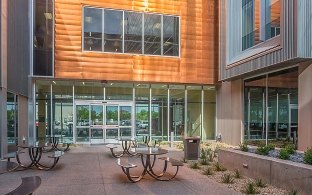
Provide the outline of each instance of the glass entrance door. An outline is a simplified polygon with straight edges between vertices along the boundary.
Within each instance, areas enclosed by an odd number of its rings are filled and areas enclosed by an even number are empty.
[[[133,119],[134,121],[133,108],[133,102],[89,102],[76,102],[76,124],[76,142],[93,143],[116,143],[120,137],[127,137],[129,138],[134,136]]]
[[[102,104],[91,104],[90,107],[91,111],[90,112],[90,143],[103,143],[104,141],[104,136],[103,129],[104,131],[103,120],[103,113],[104,105]]]

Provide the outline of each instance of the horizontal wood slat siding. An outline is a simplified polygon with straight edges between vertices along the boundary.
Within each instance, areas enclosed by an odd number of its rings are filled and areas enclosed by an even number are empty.
[[[55,0],[55,78],[78,79],[115,80],[122,81],[186,83],[205,84],[214,84],[217,80],[218,58],[218,0],[148,0],[120,0],[116,1],[112,0]],[[145,11],[146,1],[150,12],[177,15],[181,17],[180,21],[181,31],[181,45],[180,58],[172,57],[148,56],[125,54],[118,54],[87,52],[82,52],[82,6],[86,5],[104,8],[108,8],[139,11]]]

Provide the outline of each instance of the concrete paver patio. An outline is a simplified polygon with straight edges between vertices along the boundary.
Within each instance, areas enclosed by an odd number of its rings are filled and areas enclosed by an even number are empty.
[[[16,188],[21,182],[21,177],[32,176],[39,175],[42,180],[41,186],[36,190],[34,194],[42,194],[46,195],[55,194],[69,195],[84,194],[90,194],[94,195],[101,194],[125,194],[129,195],[134,194],[177,194],[181,195],[186,194],[221,194],[219,195],[241,194],[195,171],[186,166],[181,168],[176,178],[168,182],[157,181],[151,177],[147,176],[138,183],[130,183],[120,167],[116,163],[116,159],[111,157],[109,149],[103,145],[91,146],[85,145],[81,146],[73,147],[61,157],[59,162],[55,168],[49,171],[43,171],[32,169],[7,173],[0,175],[0,194],[4,194]],[[133,173],[138,174],[143,169],[139,158],[130,158],[131,161],[139,166],[133,169]],[[177,159],[182,159],[183,152],[174,151],[169,151],[168,155]],[[156,166],[158,167],[162,161],[157,161]],[[173,172],[175,168],[171,168],[169,171]],[[42,159],[47,161],[48,159]]]

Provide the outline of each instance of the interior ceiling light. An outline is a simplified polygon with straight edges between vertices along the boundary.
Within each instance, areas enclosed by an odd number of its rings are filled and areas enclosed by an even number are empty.
[[[52,80],[53,84],[57,84],[55,83],[57,82],[53,81]]]
[[[44,15],[47,21],[48,20],[52,20],[52,13],[47,12],[45,13],[44,14]]]
[[[85,22],[90,23],[92,23],[92,17],[86,16],[85,18]]]

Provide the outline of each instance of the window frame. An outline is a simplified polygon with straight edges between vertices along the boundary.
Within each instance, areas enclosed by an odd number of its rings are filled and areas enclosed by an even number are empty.
[[[83,53],[87,53],[91,52],[96,53],[117,54],[136,56],[166,57],[173,58],[180,58],[181,54],[181,16],[179,15],[167,14],[152,12],[145,12],[130,10],[126,10],[110,8],[97,7],[95,6],[84,5],[82,6],[81,29],[81,52]],[[102,51],[94,51],[84,50],[84,25],[85,11],[84,13],[85,8],[101,9],[102,11],[102,32],[103,30],[102,37]],[[122,52],[110,52],[104,51],[104,42],[103,36],[104,38],[105,17],[105,10],[121,11],[123,16],[122,21],[123,25],[122,30]],[[125,53],[124,44],[125,46],[125,29],[124,31],[125,25],[124,19],[125,15],[125,12],[130,12],[137,13],[142,15],[142,53]],[[161,53],[160,55],[144,54],[144,21],[145,23],[144,16],[146,14],[160,15],[161,17]],[[178,33],[179,37],[178,44],[178,55],[175,56],[163,55],[163,16],[175,17],[178,18],[179,24]]]

